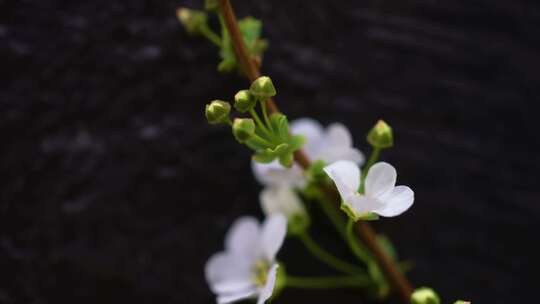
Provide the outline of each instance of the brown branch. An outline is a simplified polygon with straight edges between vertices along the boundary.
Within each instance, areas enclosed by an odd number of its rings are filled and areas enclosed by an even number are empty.
[[[376,234],[368,222],[359,221],[356,225],[356,231],[363,241],[373,254],[378,263],[385,273],[387,278],[398,293],[404,303],[409,304],[413,288],[409,281],[405,277],[394,262],[382,249],[379,245],[376,239]],[[219,0],[219,7],[232,41],[236,56],[249,80],[253,81],[261,76],[258,66],[251,57],[247,50],[238,26],[234,11],[229,0]],[[309,168],[311,162],[306,154],[301,149],[294,154],[295,161],[304,169]],[[266,102],[267,108],[270,113],[280,112],[274,101],[271,99]],[[336,190],[332,188],[324,192],[336,199],[337,195]]]

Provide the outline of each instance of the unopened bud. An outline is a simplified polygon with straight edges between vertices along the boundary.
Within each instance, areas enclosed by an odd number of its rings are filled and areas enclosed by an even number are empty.
[[[439,297],[433,289],[426,287],[422,287],[417,289],[416,289],[411,296],[411,304],[440,304],[440,299]]]
[[[207,119],[210,124],[214,124],[227,123],[229,120],[229,115],[231,108],[230,104],[227,102],[219,100],[215,100],[205,106],[205,115]]]
[[[369,132],[367,136],[367,141],[374,147],[383,149],[385,148],[389,148],[393,146],[393,133],[391,127],[382,120],[379,120],[373,128]]]
[[[185,27],[187,32],[191,34],[196,34],[200,33],[201,27],[206,26],[207,21],[207,17],[206,13],[202,11],[185,8],[179,8],[176,12],[177,18],[184,27]]]
[[[257,98],[259,100],[265,100],[271,97],[276,95],[276,91],[271,79],[266,76],[262,76],[258,78],[251,84],[250,90],[251,94]]]
[[[232,130],[233,128],[233,134],[237,140],[241,143],[243,143],[248,140],[254,135],[255,131],[255,124],[253,120],[252,119],[244,118],[236,118],[233,123]]]
[[[471,302],[467,301],[459,300],[455,302],[453,303],[455,304],[471,304]]]
[[[235,101],[234,106],[238,111],[242,113],[246,112],[250,110],[255,106],[257,101],[256,100],[249,90],[242,90],[238,92],[237,92],[235,96]]]

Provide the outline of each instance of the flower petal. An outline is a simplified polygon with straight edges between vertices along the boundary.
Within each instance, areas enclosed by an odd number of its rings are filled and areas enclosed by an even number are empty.
[[[274,264],[273,264],[268,273],[265,285],[260,291],[258,299],[257,304],[262,304],[272,296],[277,276],[278,263]]]
[[[254,297],[257,293],[258,292],[256,288],[250,288],[252,289],[248,289],[229,294],[223,295],[219,295],[217,298],[217,304],[226,304],[235,302],[241,300]]]
[[[323,134],[324,130],[321,124],[315,120],[310,118],[301,118],[291,122],[290,126],[291,128],[291,133],[296,135],[300,135],[305,136],[306,142],[303,149],[308,156],[315,159],[316,153],[320,150],[323,139]]]
[[[326,167],[325,166],[324,170],[327,174],[334,182],[341,196],[344,200],[355,193],[357,193],[360,183],[360,170],[357,165],[353,162],[349,161],[338,161]]]
[[[296,165],[289,169],[284,167],[276,160],[268,164],[263,164],[253,161],[252,162],[252,170],[254,175],[258,182],[265,186],[269,186],[286,185],[294,187],[303,187],[306,182],[304,177],[300,168]]]
[[[295,120],[291,122],[290,126],[292,134],[305,136],[308,142],[312,141],[318,141],[321,136],[322,136],[323,132],[323,128],[321,124],[315,120],[310,118],[301,118]]]
[[[246,260],[241,257],[222,252],[214,255],[208,260],[205,266],[205,276],[211,290],[215,293],[232,293],[243,290],[254,286],[251,276],[251,264]]]
[[[278,186],[276,187],[267,187],[262,191],[260,195],[260,199],[261,207],[266,216],[277,214],[283,214],[288,218],[296,214],[304,214],[305,212],[303,205],[298,196],[291,187],[283,186]]]
[[[348,160],[360,165],[364,163],[364,156],[358,149],[347,147],[340,147],[336,146],[332,147],[328,146],[320,150],[315,158],[318,159],[323,160],[328,163],[332,163],[341,160]]]
[[[384,206],[373,211],[381,216],[390,217],[396,216],[401,214],[411,207],[414,201],[414,192],[409,187],[405,186],[397,186],[389,193],[384,197]]]
[[[352,147],[352,137],[347,127],[340,123],[333,123],[328,126],[326,130],[325,139],[325,143],[330,146],[337,147]]]
[[[256,251],[259,247],[261,234],[260,230],[259,223],[254,217],[248,216],[244,216],[237,219],[227,233],[225,240],[225,249],[236,255],[242,256],[249,260],[253,260],[260,253]]]
[[[385,162],[378,162],[371,167],[368,172],[365,182],[365,194],[370,197],[377,198],[386,194],[390,192],[394,187],[396,182],[397,174],[395,168],[391,165]]]
[[[262,230],[261,243],[263,253],[265,257],[269,262],[273,262],[277,253],[281,247],[285,238],[287,227],[287,221],[285,217],[281,214],[276,214],[268,217],[263,224]]]
[[[344,198],[345,203],[353,210],[356,216],[360,216],[368,212],[371,212],[380,208],[384,206],[382,202],[377,199],[372,198],[362,195],[356,195],[348,197],[346,201]]]

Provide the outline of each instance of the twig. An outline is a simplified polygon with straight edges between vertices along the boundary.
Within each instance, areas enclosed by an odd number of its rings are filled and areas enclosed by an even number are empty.
[[[409,304],[413,288],[411,284],[401,272],[393,261],[382,249],[376,240],[376,234],[367,222],[359,221],[356,225],[356,231],[363,241],[373,254],[378,263],[385,273],[387,278],[398,293],[405,304]],[[219,7],[232,41],[236,56],[249,80],[253,81],[261,76],[258,67],[247,51],[246,47],[239,29],[234,11],[229,0],[219,0]],[[302,150],[297,150],[294,155],[295,161],[304,169],[310,168],[311,162],[307,156]],[[271,99],[265,103],[269,112],[273,113],[280,112],[274,101]],[[332,188],[325,187],[324,192],[330,197],[337,198],[337,192]]]

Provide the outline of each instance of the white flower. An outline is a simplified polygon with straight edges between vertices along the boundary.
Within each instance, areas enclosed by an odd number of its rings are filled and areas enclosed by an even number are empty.
[[[261,207],[266,216],[277,214],[282,214],[289,219],[295,216],[302,216],[306,215],[306,211],[300,199],[291,187],[283,186],[276,186],[272,187],[267,187],[261,192],[260,197]]]
[[[206,279],[211,289],[217,296],[217,304],[231,303],[245,298],[258,298],[258,304],[262,304],[271,297],[275,285],[278,265],[275,261],[276,255],[282,245],[285,237],[287,224],[284,215],[272,215],[266,219],[262,226],[254,217],[244,217],[237,219],[228,232],[225,239],[225,251],[213,255],[208,261],[205,267],[205,273]]]
[[[317,121],[307,118],[303,118],[291,122],[291,133],[305,136],[307,142],[303,148],[308,157],[312,160],[322,160],[329,164],[339,160],[348,160],[356,163],[360,165],[364,160],[363,154],[352,146],[352,138],[347,128],[343,125],[339,123],[330,124],[325,130]],[[256,179],[264,185],[286,185],[294,187],[303,187],[306,181],[300,168],[295,164],[292,168],[288,169],[283,167],[276,161],[269,164],[262,164],[253,161],[252,166]]]
[[[369,212],[372,212],[382,216],[389,217],[396,216],[404,212],[413,205],[414,197],[414,193],[408,186],[395,186],[397,174],[395,168],[389,164],[384,162],[375,163],[369,170],[365,182],[365,194],[360,194],[358,191],[360,184],[360,169],[354,162],[348,161],[338,161],[324,168],[324,170],[334,182],[345,204],[354,214],[357,218]]]

